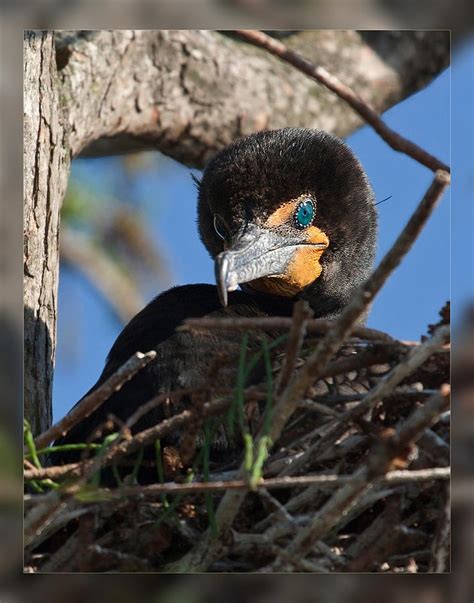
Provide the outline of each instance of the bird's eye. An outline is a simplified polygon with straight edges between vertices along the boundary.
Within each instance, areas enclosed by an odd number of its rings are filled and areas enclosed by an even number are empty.
[[[312,200],[307,198],[299,203],[294,214],[294,222],[296,227],[300,229],[304,229],[311,225],[314,217],[315,212],[315,208],[314,204]]]
[[[226,228],[224,224],[222,219],[216,214],[214,214],[214,227],[215,231],[219,237],[223,240],[227,239],[226,238]]]

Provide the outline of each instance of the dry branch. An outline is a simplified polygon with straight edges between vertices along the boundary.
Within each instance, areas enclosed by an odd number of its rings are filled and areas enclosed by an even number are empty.
[[[35,440],[35,444],[38,449],[43,448],[54,440],[66,434],[77,424],[83,419],[88,416],[95,410],[116,391],[117,391],[139,371],[157,356],[155,351],[150,351],[146,353],[137,352],[110,377],[99,387],[90,394],[86,396],[62,419],[46,431],[39,435]]]
[[[265,49],[269,52],[292,65],[301,71],[325,86],[346,102],[356,112],[395,150],[406,154],[433,171],[442,170],[449,173],[450,168],[438,159],[417,145],[388,127],[378,115],[376,111],[349,87],[321,66],[316,66],[297,53],[289,49],[281,42],[257,30],[236,30],[235,33],[241,38],[255,45]]]
[[[137,486],[123,487],[118,490],[97,490],[97,496],[110,500],[130,496],[161,498],[163,494],[214,492],[229,490],[241,490],[250,491],[248,480],[236,479],[232,480],[201,482],[193,482],[184,484],[172,482],[161,484],[155,484],[147,486]],[[262,478],[257,485],[257,492],[261,489],[290,489],[303,486],[318,485],[335,487],[355,482],[359,479],[352,475],[344,475],[326,474],[324,475],[310,475],[291,477]],[[416,470],[392,470],[376,480],[376,484],[398,484],[436,480],[446,480],[450,478],[450,469],[445,467]]]
[[[290,329],[293,323],[292,318],[274,316],[276,317],[246,318],[190,318],[185,320],[182,326],[178,327],[178,330],[195,330],[204,329],[234,331],[263,330],[268,331]],[[358,325],[353,325],[350,331],[351,336],[372,341],[392,343],[396,340],[388,334],[382,331]],[[315,335],[324,335],[333,329],[335,324],[335,320],[321,319],[312,319],[306,321],[306,329],[307,333]]]
[[[363,121],[339,99],[323,88],[316,90],[312,82],[274,57],[221,33],[195,30],[181,31],[113,31],[107,30],[90,32],[58,32],[56,41],[60,67],[60,89],[67,101],[73,154],[105,155],[155,148],[186,164],[202,168],[210,156],[237,137],[259,130],[291,126],[316,127],[345,137]],[[362,92],[381,112],[428,83],[449,62],[449,36],[447,32],[403,32],[397,36],[387,31],[386,35],[341,31],[303,31],[291,36],[287,42],[327,68],[336,66],[336,74],[353,88]]]

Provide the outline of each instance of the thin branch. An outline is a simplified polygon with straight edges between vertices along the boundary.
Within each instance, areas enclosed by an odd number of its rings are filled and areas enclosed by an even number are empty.
[[[355,370],[359,370],[363,368],[367,368],[373,365],[379,365],[393,358],[395,352],[386,346],[381,350],[377,347],[372,347],[350,356],[339,358],[329,363],[321,373],[319,377],[323,378],[348,373]]]
[[[398,434],[394,440],[397,446],[403,448],[413,443],[418,440],[424,430],[430,427],[437,421],[440,414],[449,408],[450,400],[450,386],[444,383],[439,393],[433,396],[423,405],[417,408],[408,418],[397,432]]]
[[[55,480],[69,474],[71,477],[80,475],[82,471],[82,463],[72,463],[70,464],[61,465],[50,467],[34,468],[25,470],[23,475],[25,481],[32,480],[37,480],[50,479]]]
[[[439,573],[449,571],[450,554],[451,514],[451,502],[450,497],[449,484],[447,484],[444,491],[444,498],[443,513],[439,519],[435,537],[432,546],[430,563],[429,564],[429,571]]]
[[[44,447],[54,440],[66,434],[77,424],[95,410],[116,391],[117,391],[139,371],[143,368],[156,357],[156,352],[152,350],[146,353],[137,352],[126,362],[110,377],[99,387],[81,400],[69,413],[53,426],[38,436],[35,440],[35,444],[38,450]]]
[[[284,359],[282,369],[281,367],[275,387],[275,395],[279,395],[288,384],[295,369],[295,364],[303,342],[306,331],[306,326],[308,319],[312,317],[313,313],[306,302],[299,300],[294,306],[293,316]]]
[[[290,329],[293,323],[293,319],[289,317],[276,317],[242,318],[187,318],[177,330],[180,331],[210,329],[215,330],[237,331],[260,330],[270,331]],[[358,325],[354,325],[349,332],[351,336],[371,341],[392,343],[398,343],[398,341],[385,332]],[[306,326],[307,333],[313,335],[324,335],[331,331],[336,323],[336,320],[326,319],[312,319],[307,321]]]
[[[343,100],[371,126],[392,149],[402,152],[434,171],[441,170],[449,172],[450,168],[438,159],[414,143],[399,134],[387,126],[374,109],[359,96],[348,86],[320,66],[315,65],[297,53],[287,48],[281,41],[277,40],[258,30],[235,30],[234,33],[246,41],[258,47],[263,48],[275,56],[288,63],[326,87]]]
[[[190,393],[201,393],[206,391],[210,388],[199,388],[193,390],[185,389],[177,390],[160,394],[143,405],[139,407],[123,426],[119,437],[112,442],[106,453],[93,459],[87,459],[80,462],[59,466],[52,467],[36,468],[32,466],[24,471],[24,479],[55,479],[67,475],[71,477],[77,477],[82,476],[86,473],[93,472],[108,465],[114,461],[133,452],[143,446],[154,442],[187,425],[194,417],[191,410],[186,410],[132,436],[129,435],[129,428],[145,414],[168,399],[177,399]],[[227,409],[231,400],[219,398],[205,403],[203,407],[203,416],[210,417],[220,414]],[[268,393],[259,390],[253,386],[244,390],[244,396],[250,400],[265,400]],[[220,396],[230,396],[235,391],[231,388],[216,388],[213,393]]]
[[[124,486],[117,490],[99,489],[96,492],[98,499],[105,500],[111,500],[128,496],[159,498],[164,494],[215,492],[231,490],[248,491],[250,488],[248,480],[240,479],[232,480],[183,483],[169,482],[162,484],[155,484],[144,486]],[[256,490],[269,489],[289,489],[301,487],[318,485],[327,486],[338,486],[355,483],[359,481],[357,476],[349,475],[325,474],[321,475],[312,475],[270,478],[263,478],[258,482]],[[416,470],[395,470],[387,473],[376,480],[377,484],[391,484],[416,483],[434,480],[446,480],[450,478],[450,469],[445,467]]]

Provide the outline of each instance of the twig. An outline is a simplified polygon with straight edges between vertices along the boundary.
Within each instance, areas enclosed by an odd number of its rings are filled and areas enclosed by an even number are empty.
[[[370,348],[357,354],[350,356],[336,359],[328,364],[320,374],[320,378],[348,373],[354,370],[359,370],[375,364],[381,364],[393,358],[394,352],[387,348],[381,350],[376,348]]]
[[[80,475],[82,463],[70,463],[72,464],[61,465],[50,467],[34,468],[25,470],[23,475],[25,480],[37,480],[50,479],[54,480],[68,474],[72,476]]]
[[[420,437],[422,431],[432,426],[437,420],[440,414],[449,408],[450,400],[450,386],[444,383],[439,393],[431,397],[426,403],[415,410],[409,417],[398,431],[397,442],[398,446],[405,446],[409,445]],[[444,327],[438,327],[439,330]]]
[[[117,563],[119,567],[123,571],[139,571],[143,572],[150,571],[151,567],[149,561],[141,558],[135,555],[103,547],[97,544],[93,544],[88,547],[87,552],[102,561],[111,561]]]
[[[441,170],[449,172],[450,168],[438,159],[411,141],[403,137],[387,126],[374,109],[359,96],[348,86],[326,71],[323,67],[315,65],[297,53],[286,47],[281,41],[277,40],[258,30],[234,30],[235,34],[253,45],[263,48],[275,56],[288,63],[326,87],[347,103],[368,124],[395,150],[406,154],[433,171]]]
[[[91,512],[91,506],[82,507],[71,504],[68,509],[54,516],[53,520],[47,525],[46,529],[43,529],[35,535],[34,540],[29,543],[35,548],[35,549],[48,539],[53,534],[59,531],[71,521],[79,518]],[[54,572],[54,569],[50,570]]]
[[[290,329],[293,323],[293,319],[289,317],[283,317],[274,316],[270,317],[248,318],[187,318],[177,330],[180,331],[210,329],[215,330],[237,331],[260,330],[268,331],[279,330],[286,330]],[[382,331],[358,325],[353,325],[350,331],[351,336],[381,343],[385,342],[391,344],[399,342],[388,334]],[[325,335],[333,329],[337,321],[330,319],[312,319],[307,321],[306,326],[306,333],[313,335]]]
[[[290,513],[296,513],[300,509],[309,505],[314,506],[318,494],[320,494],[322,489],[327,490],[325,489],[332,486],[331,482],[328,484],[319,484],[313,485],[305,489],[288,500],[284,508]],[[359,513],[373,505],[376,502],[391,495],[395,492],[395,488],[383,488],[380,490],[375,490],[365,495],[353,509],[351,512],[352,514],[357,509]],[[266,529],[277,518],[274,511],[255,525],[255,530],[258,531]],[[278,524],[276,524],[266,532],[276,530]],[[298,516],[294,516],[296,522]]]
[[[449,466],[450,460],[450,448],[448,443],[446,442],[431,429],[427,429],[418,442],[418,446],[421,447],[433,463],[438,466]]]
[[[294,306],[293,317],[287,344],[283,365],[279,373],[277,381],[275,385],[275,395],[278,396],[288,384],[294,371],[297,358],[301,348],[306,330],[306,326],[308,319],[312,317],[313,313],[306,302],[300,300]]]
[[[352,556],[346,566],[345,570],[349,572],[357,572],[370,571],[377,562],[380,566],[382,560],[387,559],[396,547],[398,538],[394,538],[393,534],[398,532],[400,521],[400,496],[397,495],[390,498],[387,503],[384,510],[370,526],[358,538],[356,551],[353,550]],[[346,553],[350,557],[350,548]]]
[[[139,371],[143,368],[156,357],[156,352],[152,350],[146,353],[137,352],[126,362],[110,377],[99,387],[81,400],[69,413],[53,426],[38,436],[35,440],[35,444],[38,450],[44,447],[57,438],[65,435],[77,424],[95,410],[116,391],[117,391]]]
[[[77,533],[66,540],[62,546],[54,552],[41,568],[42,573],[56,572],[60,571],[71,558],[73,555],[77,557],[79,539]]]
[[[162,484],[155,484],[144,486],[124,486],[117,490],[100,489],[96,491],[97,496],[107,500],[119,499],[123,497],[160,497],[164,494],[214,492],[234,490],[235,491],[248,491],[250,487],[248,480],[242,479],[234,479],[236,480],[182,483],[171,482]],[[261,479],[255,489],[290,489],[305,486],[321,485],[326,486],[339,486],[359,482],[359,477],[352,475],[325,474],[321,475],[292,476]],[[377,484],[387,484],[391,485],[412,482],[421,482],[435,480],[445,480],[450,478],[450,469],[443,467],[418,470],[394,470],[376,479]]]
[[[162,421],[154,426],[125,439],[117,438],[103,455],[76,463],[61,466],[29,469],[24,471],[24,479],[31,479],[58,478],[66,475],[79,476],[94,472],[108,465],[112,462],[135,451],[141,447],[154,442],[187,425],[194,418],[191,410],[187,410]],[[183,389],[160,394],[137,409],[124,426],[126,430],[144,414],[168,398],[175,399],[187,394],[191,390]],[[211,417],[220,414],[228,408],[230,400],[226,398],[206,402],[203,406],[203,415]],[[263,400],[268,395],[253,386],[244,390],[244,395],[252,400]],[[217,388],[214,393],[223,396],[230,396],[233,392],[232,388]],[[208,388],[192,390],[194,392],[207,391]]]
[[[52,491],[42,498],[42,502],[33,508],[25,518],[24,525],[24,543],[25,547],[32,545],[36,538],[40,536],[47,527],[56,518],[60,516],[62,511],[65,511],[67,504],[56,491]]]
[[[280,517],[285,522],[289,523],[290,525],[294,525],[294,519],[283,505],[273,496],[269,493],[267,488],[263,486],[258,487],[258,492],[261,498],[271,505],[275,511],[274,510],[275,515]]]
[[[355,402],[364,399],[367,394],[353,393],[355,394],[326,394],[312,398],[314,401],[328,405],[344,404],[348,402]],[[438,390],[426,389],[420,391],[415,389],[406,389],[403,387],[396,388],[383,399],[389,400],[393,397],[401,397],[409,399],[412,398],[422,398],[433,395]]]
[[[429,571],[439,573],[449,571],[450,538],[451,516],[451,506],[449,484],[444,488],[444,498],[442,507],[442,513],[439,519],[435,537],[432,546],[430,563],[429,564]]]
[[[292,474],[302,469],[309,459],[314,458],[322,450],[326,450],[329,445],[343,435],[351,422],[356,422],[380,401],[392,394],[394,389],[398,384],[426,361],[439,347],[443,345],[449,335],[449,326],[443,325],[438,328],[433,336],[425,341],[418,347],[412,349],[405,359],[379,380],[374,388],[366,395],[362,399],[358,405],[344,414],[323,437],[307,449],[300,457],[283,469],[280,475],[287,475]]]

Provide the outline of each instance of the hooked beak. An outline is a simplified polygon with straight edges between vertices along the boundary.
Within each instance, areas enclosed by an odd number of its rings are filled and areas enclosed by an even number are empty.
[[[267,228],[248,223],[243,231],[236,236],[230,248],[220,253],[215,260],[215,274],[219,297],[223,306],[227,306],[228,300],[228,292],[237,289],[238,285],[264,277],[276,276],[284,274],[297,249],[309,244],[299,239],[290,240],[280,232],[275,229]],[[315,248],[325,249],[327,244],[311,244]]]

